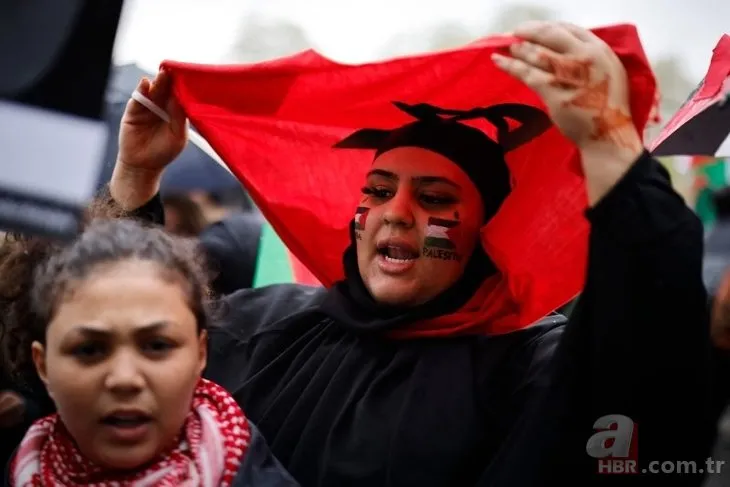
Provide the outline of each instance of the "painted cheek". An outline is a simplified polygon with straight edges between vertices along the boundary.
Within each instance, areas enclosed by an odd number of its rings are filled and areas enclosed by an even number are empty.
[[[465,237],[466,230],[460,219],[460,215],[458,211],[454,211],[454,219],[457,223],[448,229],[447,233],[450,239],[454,244],[456,248],[461,251],[465,248],[467,243]]]
[[[425,233],[422,252],[424,257],[438,260],[459,262],[461,259],[461,254],[460,249],[463,249],[463,240],[460,221],[456,220],[441,218],[429,217]]]
[[[363,239],[361,233],[365,230],[368,217],[370,210],[371,209],[367,207],[359,206],[356,210],[354,219],[355,225],[355,234],[357,239],[359,240]]]

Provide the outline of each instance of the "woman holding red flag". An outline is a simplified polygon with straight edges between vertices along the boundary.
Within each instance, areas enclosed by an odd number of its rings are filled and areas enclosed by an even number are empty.
[[[509,56],[493,54],[493,63],[537,92],[549,111],[549,117],[533,107],[510,104],[464,111],[446,110],[427,104],[397,106],[415,120],[394,130],[361,129],[337,144],[335,150],[367,149],[376,152],[351,227],[351,244],[342,257],[346,278],[328,290],[290,285],[240,291],[224,299],[229,311],[219,330],[211,333],[212,348],[206,375],[229,390],[266,437],[275,455],[303,486],[423,486],[564,485],[575,479],[583,485],[612,481],[624,483],[628,477],[599,475],[601,456],[638,460],[636,474],[651,461],[704,461],[709,449],[711,425],[703,424],[708,405],[706,295],[701,281],[702,229],[699,221],[673,190],[666,172],[644,149],[629,108],[629,85],[625,68],[606,43],[587,30],[560,23],[530,23],[514,32],[521,41],[510,46]],[[503,155],[541,135],[551,122],[579,148],[589,203],[587,214],[591,227],[586,285],[570,322],[554,314],[526,328],[496,335],[489,332],[491,324],[474,321],[475,309],[494,299],[495,264],[479,243],[481,228],[496,214],[511,191],[511,177]],[[117,204],[159,221],[163,218],[157,194],[161,173],[186,144],[186,118],[171,92],[171,76],[163,70],[153,82],[141,81],[138,90],[169,113],[169,125],[132,99],[122,121],[119,157],[109,189]],[[639,427],[613,436],[614,444],[639,445],[623,453],[609,444],[590,445],[599,417],[624,415]],[[701,476],[636,475],[642,485],[698,485]],[[496,139],[461,122],[481,118],[496,127]],[[522,123],[512,130],[509,119]]]

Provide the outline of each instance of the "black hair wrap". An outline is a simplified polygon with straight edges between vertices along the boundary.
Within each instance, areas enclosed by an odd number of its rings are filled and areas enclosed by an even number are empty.
[[[547,114],[538,108],[526,105],[513,103],[463,110],[446,109],[423,103],[412,105],[394,101],[395,106],[417,120],[393,130],[365,128],[357,131],[336,144],[335,148],[375,149],[375,158],[388,151],[400,147],[418,147],[432,151],[444,156],[461,167],[475,184],[483,199],[486,221],[495,215],[511,190],[511,178],[505,159],[505,154],[542,134],[550,128],[551,122]],[[485,132],[460,122],[482,118],[497,128],[497,140],[491,139]],[[508,118],[520,123],[518,127],[510,129]]]

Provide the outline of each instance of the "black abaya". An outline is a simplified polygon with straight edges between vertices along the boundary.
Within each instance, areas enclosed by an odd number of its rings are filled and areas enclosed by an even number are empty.
[[[666,171],[646,153],[599,204],[587,212],[591,227],[588,273],[583,294],[569,324],[557,314],[519,332],[503,335],[394,341],[383,335],[384,326],[362,326],[364,321],[338,319],[328,301],[347,298],[341,293],[290,285],[239,291],[225,299],[219,328],[211,334],[212,347],[206,376],[228,388],[266,438],[276,456],[304,487],[365,486],[526,486],[563,485],[574,479],[578,485],[699,485],[700,475],[597,475],[597,462],[585,452],[594,421],[605,414],[626,414],[638,424],[640,469],[650,461],[691,460],[702,462],[708,456],[712,429],[709,423],[709,343],[705,292],[701,279],[702,226],[671,187]]]

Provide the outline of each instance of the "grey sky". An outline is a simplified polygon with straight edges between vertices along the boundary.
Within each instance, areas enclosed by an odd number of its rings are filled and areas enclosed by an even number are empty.
[[[511,0],[382,0],[353,1],[328,0],[167,0],[128,0],[117,43],[116,58],[118,62],[134,61],[149,69],[155,69],[160,60],[169,59],[208,63],[221,62],[230,46],[245,16],[257,12],[268,17],[282,17],[301,24],[313,46],[325,55],[344,62],[361,62],[377,59],[390,40],[397,35],[421,34],[430,26],[448,20],[462,23],[473,32],[478,32],[490,24],[500,9],[511,4],[528,3]],[[536,4],[555,10],[559,18],[590,27],[622,22],[637,24],[646,52],[652,59],[671,54],[677,55],[686,67],[688,77],[693,81],[699,81],[707,68],[712,49],[723,33],[730,33],[730,0],[612,0],[601,2],[582,0],[542,0]]]

